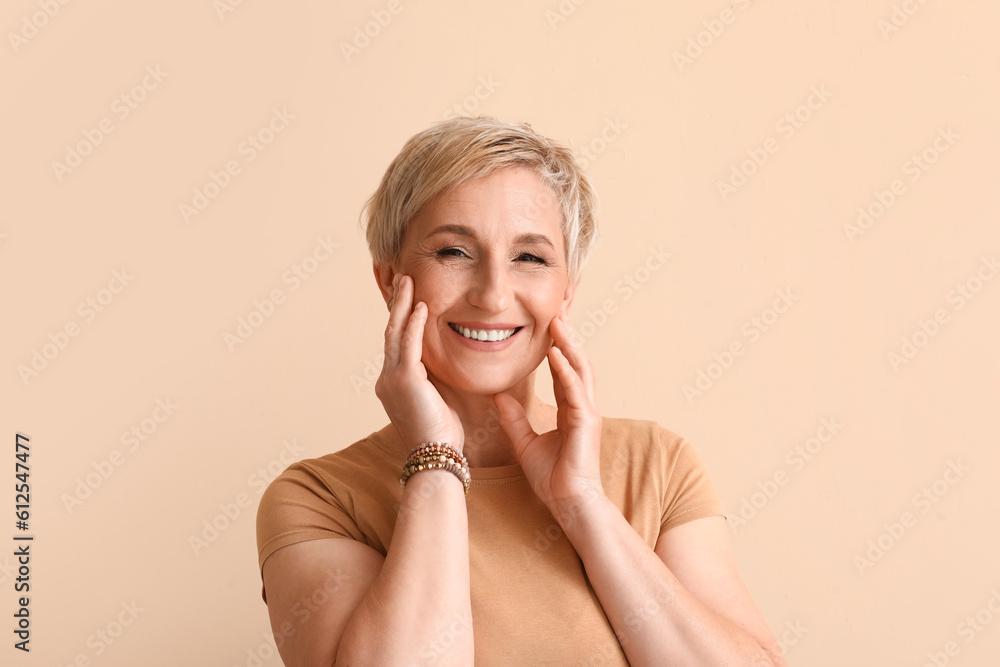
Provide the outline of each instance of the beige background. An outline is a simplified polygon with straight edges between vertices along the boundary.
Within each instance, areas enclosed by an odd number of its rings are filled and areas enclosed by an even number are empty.
[[[742,575],[793,665],[992,665],[1000,651],[1000,550],[996,536],[1000,285],[994,264],[1000,252],[997,3],[935,1],[622,3],[576,1],[334,3],[188,0],[158,3],[9,0],[2,8],[0,276],[3,305],[2,438],[10,472],[16,431],[31,437],[31,654],[12,649],[14,557],[0,556],[1,663],[20,665],[280,665],[269,644],[255,556],[253,517],[262,487],[291,460],[332,452],[383,425],[386,417],[373,393],[385,316],[356,217],[404,139],[455,110],[527,122],[580,150],[602,198],[603,237],[586,270],[571,319],[595,365],[603,414],[654,419],[696,443],[730,511]],[[11,472],[2,483],[0,542],[14,545]],[[859,206],[879,212],[878,197],[891,204],[865,229],[855,228]],[[267,318],[250,313],[277,289],[280,300]],[[233,344],[241,317],[260,325]],[[214,197],[194,216],[195,189]],[[793,305],[769,312],[780,290]],[[88,154],[63,169],[70,148]],[[292,267],[312,272],[296,285]]]

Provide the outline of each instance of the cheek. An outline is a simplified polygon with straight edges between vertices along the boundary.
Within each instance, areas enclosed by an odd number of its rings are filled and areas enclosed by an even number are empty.
[[[558,318],[562,311],[562,300],[558,298],[546,300],[548,301],[539,305],[534,314],[536,322],[537,331],[536,334],[547,346],[552,344],[552,340],[550,330],[551,323],[554,319]]]
[[[414,304],[419,301],[423,301],[428,307],[429,313],[429,320],[446,311],[461,299],[465,283],[462,276],[458,275],[454,272],[447,272],[430,270],[412,273],[414,284]]]
[[[439,281],[436,281],[433,276],[425,272],[414,272],[409,274],[413,281],[414,289],[413,304],[423,301],[428,307],[432,318],[441,294]]]
[[[546,291],[546,299],[539,301],[537,311],[541,317],[545,320],[546,326],[551,319],[559,316],[562,311],[564,290],[553,288]]]
[[[439,285],[435,287],[425,284],[421,285],[415,282],[414,304],[421,301],[427,306],[427,318],[424,333],[425,343],[431,337],[439,337],[440,331],[447,326],[445,314],[453,300],[444,287]]]

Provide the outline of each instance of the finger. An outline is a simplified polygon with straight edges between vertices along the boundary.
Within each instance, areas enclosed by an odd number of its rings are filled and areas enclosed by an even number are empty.
[[[522,452],[537,435],[527,418],[523,408],[519,402],[507,393],[498,393],[493,396],[493,400],[498,410],[501,425],[514,447],[516,455],[520,461]]]
[[[400,356],[399,361],[400,365],[407,366],[419,364],[422,356],[422,349],[423,335],[428,313],[427,305],[423,302],[418,302],[409,318],[400,343]]]
[[[385,366],[392,367],[398,365],[400,358],[400,350],[401,340],[406,328],[406,324],[411,311],[410,303],[405,290],[406,276],[395,274],[393,281],[393,293],[394,303],[390,311],[385,333],[385,343],[384,348]]]
[[[552,359],[554,353],[558,351],[558,348],[554,347],[549,350],[548,355],[549,369],[553,384],[553,392],[557,406],[561,406],[565,404],[566,400],[565,393],[553,360]]]
[[[559,348],[554,347],[549,349],[549,363],[553,373],[554,389],[564,397],[564,401],[571,407],[584,408],[592,404],[583,381]]]
[[[596,385],[592,366],[581,348],[570,334],[569,327],[564,318],[562,316],[553,319],[550,328],[553,334],[553,339],[556,346],[580,378],[583,384],[586,393],[591,403],[596,405]]]
[[[580,370],[586,365],[586,359],[581,348],[577,345],[570,332],[568,325],[561,315],[553,319],[550,324],[550,332],[553,338],[553,342],[560,350],[575,369]]]

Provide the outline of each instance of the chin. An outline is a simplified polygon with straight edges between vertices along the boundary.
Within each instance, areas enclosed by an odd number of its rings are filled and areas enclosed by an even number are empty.
[[[447,373],[433,374],[437,382],[443,384],[456,391],[472,395],[480,395],[491,396],[497,393],[505,392],[522,383],[530,380],[531,373],[513,373],[507,368],[493,373],[486,369],[481,373],[477,374],[458,372],[453,367],[447,369]]]

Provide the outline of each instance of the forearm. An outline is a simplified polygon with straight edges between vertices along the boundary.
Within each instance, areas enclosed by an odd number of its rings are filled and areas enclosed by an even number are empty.
[[[368,593],[353,615],[343,635],[338,652],[337,665],[406,665],[432,663],[436,665],[473,665],[473,645],[469,566],[468,521],[464,492],[461,484],[452,473],[440,470],[427,470],[411,476],[405,487],[391,542],[382,569]]]
[[[688,592],[650,546],[646,544],[607,497],[601,494],[568,513],[564,513],[560,523],[582,560],[591,583],[631,665],[721,665],[784,665],[784,661],[774,662],[749,633],[711,610]]]

